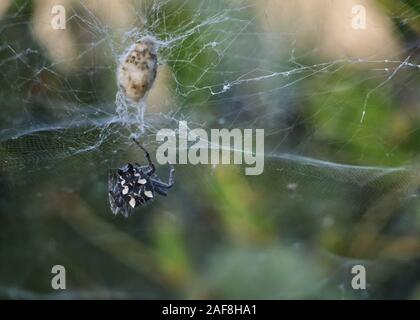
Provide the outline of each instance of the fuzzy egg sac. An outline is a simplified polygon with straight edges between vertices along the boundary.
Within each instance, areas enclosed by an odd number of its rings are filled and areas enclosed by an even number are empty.
[[[157,63],[156,44],[152,38],[146,37],[134,44],[121,59],[117,69],[117,79],[118,85],[123,94],[129,99],[137,102],[142,99],[152,86],[155,80],[157,71]]]

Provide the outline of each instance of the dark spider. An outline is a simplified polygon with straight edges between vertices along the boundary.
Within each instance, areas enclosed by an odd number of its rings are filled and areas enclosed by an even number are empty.
[[[109,201],[112,212],[116,215],[120,213],[127,218],[131,210],[146,203],[154,198],[156,193],[166,197],[167,191],[174,185],[175,179],[175,170],[171,164],[168,181],[167,183],[160,180],[155,173],[155,166],[151,160],[149,153],[139,142],[134,139],[133,140],[143,151],[148,162],[148,165],[131,164],[129,163],[119,168],[117,171],[110,171],[108,180],[109,192]]]

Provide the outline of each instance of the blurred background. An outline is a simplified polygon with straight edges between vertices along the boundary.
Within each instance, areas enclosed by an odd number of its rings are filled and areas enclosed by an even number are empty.
[[[0,1],[0,298],[18,299],[135,298],[286,299],[415,299],[420,298],[420,218],[418,153],[420,137],[420,67],[419,63],[420,5],[417,1],[289,0],[81,0],[4,0]],[[155,133],[161,128],[177,128],[180,120],[187,120],[191,128],[265,129],[265,170],[261,176],[246,176],[242,165],[176,165],[176,183],[166,199],[162,197],[127,218],[111,214],[107,195],[108,171],[130,161],[144,162],[143,154],[130,143],[130,135],[135,134],[154,156],[157,145]],[[139,133],[139,122],[116,112],[116,70],[118,59],[131,44],[146,34],[160,40],[158,77],[146,101],[145,133]],[[353,290],[351,268],[358,263],[366,268],[367,290]],[[59,264],[66,268],[67,290],[51,289],[52,267]],[[54,5],[65,7],[65,29],[53,29]],[[159,176],[166,177],[168,168],[159,165]]]

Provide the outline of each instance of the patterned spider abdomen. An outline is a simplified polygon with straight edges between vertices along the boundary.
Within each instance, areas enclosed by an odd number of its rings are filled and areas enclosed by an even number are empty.
[[[128,216],[129,211],[141,205],[143,205],[154,198],[154,187],[148,175],[142,171],[141,167],[128,164],[118,169],[117,174],[110,178],[110,191],[109,193],[111,208],[114,214],[122,213],[124,216]]]
[[[152,86],[156,77],[157,69],[157,64],[156,45],[154,39],[150,37],[146,37],[134,44],[122,58],[118,66],[117,73],[117,78],[118,84],[124,95],[128,98],[136,102],[143,98],[148,91]]]

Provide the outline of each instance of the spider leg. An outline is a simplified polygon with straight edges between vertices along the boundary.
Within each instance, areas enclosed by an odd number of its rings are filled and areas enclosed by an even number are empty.
[[[156,186],[154,190],[154,191],[160,195],[165,196],[167,196],[167,191],[164,190],[159,187]]]
[[[122,214],[124,217],[128,217],[128,212],[129,214],[130,209],[127,204],[123,203],[122,206],[118,202],[118,197],[115,192],[115,188],[117,179],[116,175],[111,170],[108,175],[108,194],[111,211],[112,211],[114,215]]]
[[[161,189],[169,189],[174,185],[175,181],[175,171],[174,167],[170,164],[170,170],[169,175],[168,182],[166,183],[160,180],[156,177],[157,178],[151,178],[151,180],[154,186]]]
[[[135,164],[139,169],[143,171],[149,176],[153,175],[154,173],[154,168],[149,165],[143,165],[143,166],[136,162]]]
[[[116,179],[116,175],[113,171],[109,170],[108,173],[108,188],[110,191],[113,187],[115,183],[117,178]]]
[[[137,140],[133,138],[133,140],[142,150],[145,154],[145,156],[148,162],[151,169],[150,173],[149,173],[150,175],[154,173],[155,171],[155,166],[152,161],[149,153]]]

